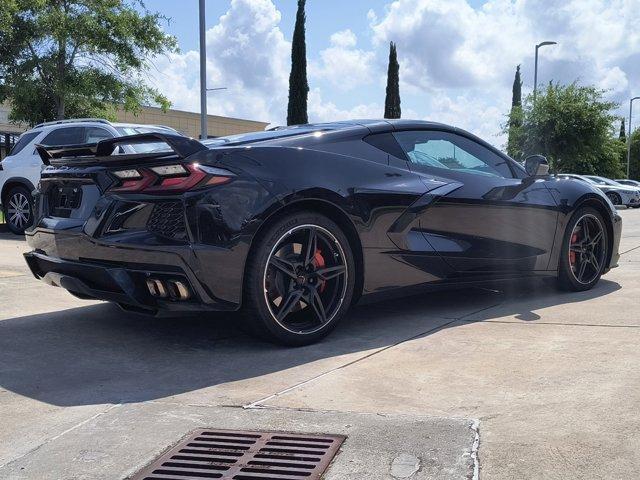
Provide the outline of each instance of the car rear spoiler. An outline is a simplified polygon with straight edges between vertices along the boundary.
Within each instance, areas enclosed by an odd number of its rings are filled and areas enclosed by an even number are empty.
[[[200,151],[209,149],[197,140],[179,135],[154,132],[147,133],[106,139],[96,143],[76,145],[58,146],[52,146],[36,145],[36,149],[44,165],[59,164],[68,164],[67,159],[75,159],[74,164],[93,164],[97,163],[152,159],[169,155],[175,155],[181,158],[186,158]],[[118,146],[152,143],[165,142],[170,148],[172,152],[156,152],[139,154],[117,155],[112,155]]]

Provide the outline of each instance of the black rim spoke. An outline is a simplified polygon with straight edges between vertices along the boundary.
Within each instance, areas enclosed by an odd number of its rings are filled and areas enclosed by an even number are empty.
[[[280,309],[278,312],[277,317],[278,320],[283,320],[293,309],[297,305],[301,299],[303,294],[302,290],[296,290],[289,292],[288,296],[282,301]]]
[[[317,248],[317,234],[315,228],[309,228],[308,233],[307,242],[305,246],[304,261],[305,266],[309,265],[312,261],[315,255]]]
[[[343,265],[337,265],[339,266],[330,267],[316,270],[318,277],[322,280],[329,280],[339,276],[346,272],[346,267]]]
[[[318,291],[316,288],[313,288],[310,294],[310,303],[315,312],[320,323],[323,324],[327,321],[325,310],[322,300]]]
[[[584,240],[587,242],[589,241],[589,229],[587,217],[582,220],[582,224]]]
[[[584,261],[583,261],[580,266],[578,275],[577,276],[578,280],[582,281],[585,273],[588,262]]]
[[[306,334],[316,332],[333,319],[343,304],[347,289],[348,270],[346,265],[344,252],[340,244],[331,232],[322,227],[313,225],[302,225],[287,232],[275,245],[267,262],[264,277],[264,296],[273,318],[284,328],[296,334]]]
[[[604,232],[600,231],[591,239],[590,243],[593,245],[597,245],[600,241],[603,235],[603,233]]]
[[[292,263],[285,260],[281,258],[276,256],[272,256],[269,260],[269,265],[271,265],[279,270],[283,273],[294,279],[297,278],[296,274],[295,269]]]

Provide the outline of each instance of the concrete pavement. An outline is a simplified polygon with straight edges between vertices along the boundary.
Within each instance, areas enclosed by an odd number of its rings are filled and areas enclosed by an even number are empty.
[[[638,347],[640,339],[640,318],[637,313],[640,275],[640,211],[625,209],[621,267],[608,274],[592,292],[559,293],[546,281],[499,291],[478,289],[432,294],[356,308],[339,329],[323,343],[298,349],[285,349],[258,342],[238,332],[233,314],[158,320],[125,313],[105,303],[82,301],[31,278],[18,255],[27,245],[9,234],[0,237],[0,478],[126,478],[185,433],[198,427],[257,428],[349,434],[349,438],[326,478],[394,478],[393,461],[404,453],[419,459],[420,467],[410,478],[472,478],[477,467],[481,478],[632,478],[640,466]],[[476,424],[479,428],[479,448],[475,459]]]

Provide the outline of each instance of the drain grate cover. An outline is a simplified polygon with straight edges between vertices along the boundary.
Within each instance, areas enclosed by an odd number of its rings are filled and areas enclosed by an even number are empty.
[[[132,480],[192,480],[215,479],[254,480],[294,480],[298,479],[319,480],[338,451],[345,438],[340,435],[326,435],[203,429],[195,431],[132,478]]]

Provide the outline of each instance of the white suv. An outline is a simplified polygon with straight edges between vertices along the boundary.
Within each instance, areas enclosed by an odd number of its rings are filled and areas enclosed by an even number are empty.
[[[104,139],[141,133],[160,132],[178,134],[173,128],[162,126],[114,123],[101,119],[78,119],[43,123],[22,134],[9,154],[0,164],[0,203],[9,229],[16,234],[23,234],[25,229],[33,222],[31,193],[38,184],[43,164],[35,148],[37,144],[49,146],[76,145],[97,142]],[[160,144],[123,145],[121,153],[142,153],[167,146],[161,142]]]

